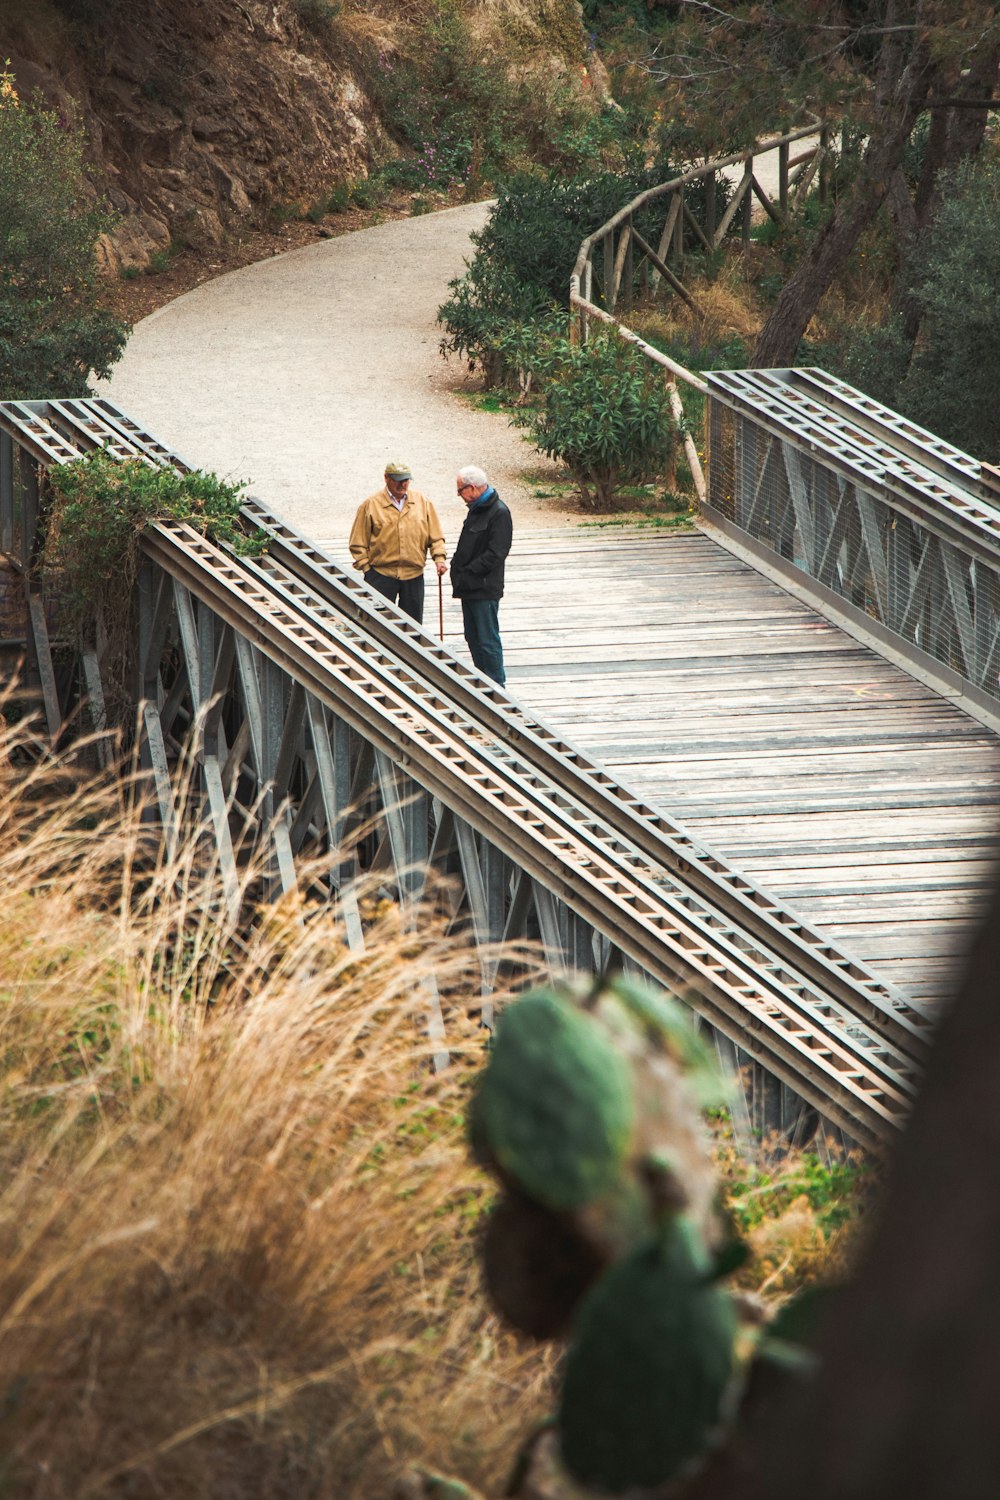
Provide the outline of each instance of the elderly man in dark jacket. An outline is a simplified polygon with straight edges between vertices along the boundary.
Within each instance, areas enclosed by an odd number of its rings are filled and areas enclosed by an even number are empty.
[[[450,572],[454,595],[462,604],[464,632],[474,664],[502,687],[505,682],[503,655],[498,625],[498,607],[504,591],[504,564],[512,542],[512,521],[510,512],[479,466],[466,466],[457,473],[456,490],[468,508],[459,539],[453,555]]]

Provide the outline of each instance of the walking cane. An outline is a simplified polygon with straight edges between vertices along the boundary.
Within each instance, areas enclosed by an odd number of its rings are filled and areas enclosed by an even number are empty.
[[[442,643],[444,639],[443,598],[443,576],[439,572],[438,577],[439,607],[439,633]]]

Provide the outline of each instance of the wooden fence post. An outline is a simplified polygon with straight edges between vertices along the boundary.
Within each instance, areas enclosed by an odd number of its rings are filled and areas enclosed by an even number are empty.
[[[787,141],[781,144],[778,149],[779,171],[779,208],[783,218],[787,218],[788,210],[789,180],[789,145]]]
[[[820,202],[824,204],[828,201],[831,177],[830,150],[830,132],[828,127],[824,125],[820,131],[819,191]]]

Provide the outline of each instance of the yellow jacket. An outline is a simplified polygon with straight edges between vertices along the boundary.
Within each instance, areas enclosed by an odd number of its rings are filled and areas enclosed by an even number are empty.
[[[355,567],[364,572],[371,569],[388,576],[403,580],[414,579],[422,574],[427,552],[437,562],[445,562],[446,552],[441,525],[433,505],[421,492],[409,489],[402,510],[396,509],[387,489],[383,489],[363,501],[356,514],[350,535],[349,544]]]

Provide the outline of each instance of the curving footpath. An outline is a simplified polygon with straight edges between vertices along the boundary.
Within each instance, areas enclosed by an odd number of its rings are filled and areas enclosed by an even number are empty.
[[[388,223],[308,246],[218,277],[181,296],[138,324],[114,373],[100,389],[190,463],[249,483],[252,491],[304,533],[342,549],[358,501],[378,487],[386,461],[402,458],[412,466],[416,484],[438,503],[448,538],[456,536],[464,512],[453,487],[456,468],[470,462],[482,463],[513,510],[518,529],[568,524],[583,516],[533,492],[548,487],[557,472],[501,414],[482,412],[456,392],[467,385],[458,362],[441,360],[436,312],[471,251],[469,234],[486,220],[488,204],[478,203]]]

